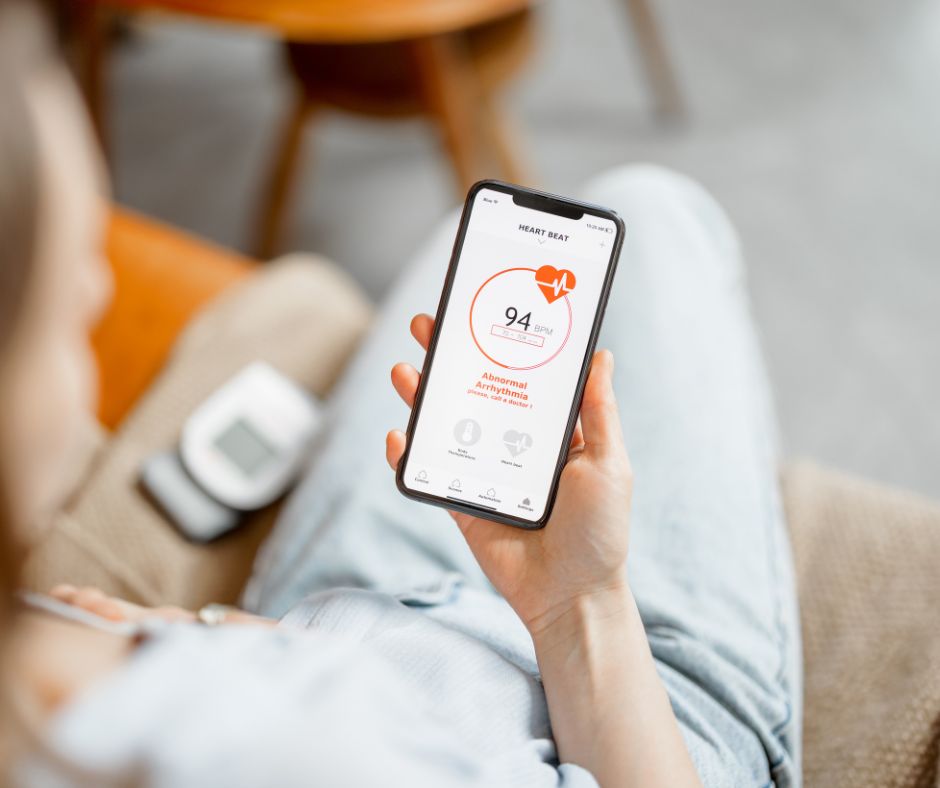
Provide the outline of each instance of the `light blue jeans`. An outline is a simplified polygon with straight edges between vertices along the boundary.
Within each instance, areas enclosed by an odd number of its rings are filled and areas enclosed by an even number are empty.
[[[690,747],[705,753],[696,758],[705,785],[799,785],[801,690],[799,623],[790,551],[778,493],[775,426],[771,399],[745,288],[745,274],[736,235],[721,208],[698,185],[683,176],[652,166],[629,166],[603,174],[586,187],[583,198],[617,210],[628,229],[600,343],[616,356],[615,387],[635,476],[629,567],[632,585],[659,669]],[[346,585],[393,590],[435,582],[443,570],[460,572],[471,585],[490,588],[460,535],[444,512],[403,499],[384,460],[384,435],[389,428],[406,424],[407,412],[389,386],[388,372],[395,361],[410,360],[420,368],[421,353],[407,331],[413,313],[435,311],[456,227],[456,217],[448,219],[409,267],[381,310],[372,333],[331,398],[329,422],[314,463],[261,554],[244,600],[247,607],[278,616],[313,590]]]

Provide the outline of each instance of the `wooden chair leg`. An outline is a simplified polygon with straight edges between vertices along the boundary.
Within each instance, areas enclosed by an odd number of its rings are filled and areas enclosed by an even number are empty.
[[[256,257],[262,260],[268,260],[276,253],[282,240],[283,226],[301,150],[304,130],[316,106],[301,90],[287,117],[279,138],[265,188],[254,251]]]
[[[477,137],[475,107],[479,106],[480,90],[465,44],[459,35],[440,35],[417,40],[413,44],[413,52],[423,93],[430,113],[442,130],[444,144],[449,154],[457,177],[458,187],[464,192],[477,180],[484,176]]]
[[[627,0],[626,4],[636,33],[649,83],[656,103],[656,111],[659,116],[666,119],[679,119],[685,111],[683,98],[651,5],[649,0]]]

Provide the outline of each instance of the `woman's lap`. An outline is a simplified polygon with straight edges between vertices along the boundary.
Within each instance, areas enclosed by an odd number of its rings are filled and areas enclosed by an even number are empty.
[[[762,751],[781,768],[772,777],[781,785],[798,778],[801,681],[799,628],[790,552],[777,484],[776,430],[772,402],[746,292],[745,273],[733,227],[716,202],[695,183],[682,176],[652,167],[629,167],[603,175],[588,186],[586,198],[615,208],[625,218],[627,234],[616,285],[600,340],[616,354],[615,385],[635,477],[629,568],[632,586],[652,645],[681,722],[705,738],[721,737],[729,751]],[[689,686],[705,689],[707,696],[690,700]],[[681,693],[689,702],[687,709],[675,701]]]
[[[589,184],[584,197],[619,210],[628,230],[601,340],[616,357],[615,384],[635,475],[629,570],[632,584],[661,672],[692,747],[721,759],[752,751],[757,759],[784,764],[773,777],[784,784],[798,772],[799,696],[799,632],[788,543],[778,500],[772,407],[744,286],[744,274],[733,230],[718,205],[693,182],[654,167],[629,167],[607,173]],[[435,583],[444,571],[458,571],[473,585],[488,586],[454,524],[443,511],[403,499],[383,458],[386,429],[406,424],[407,413],[388,383],[388,371],[397,360],[420,362],[421,352],[408,333],[409,320],[417,310],[434,313],[458,221],[455,215],[445,221],[385,302],[373,331],[330,400],[330,420],[312,470],[291,499],[258,562],[244,601],[251,608],[278,615],[309,592],[341,584],[395,590]],[[712,770],[704,755],[699,767]],[[763,779],[756,764],[753,779]]]

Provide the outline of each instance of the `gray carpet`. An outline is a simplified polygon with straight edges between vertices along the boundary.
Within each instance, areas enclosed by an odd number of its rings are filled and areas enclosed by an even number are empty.
[[[730,0],[659,0],[658,8],[691,110],[688,124],[664,129],[652,118],[628,22],[617,0],[555,0],[544,5],[539,54],[506,97],[528,140],[527,157],[543,186],[564,193],[605,167],[628,161],[655,161],[688,172],[716,194],[740,230],[748,257],[754,301],[774,380],[787,454],[808,456],[940,497],[940,99],[940,4],[931,0]],[[117,52],[111,73],[111,124],[117,197],[124,203],[229,245],[246,249],[269,145],[287,97],[276,46],[265,38],[232,29],[150,22],[141,26]],[[377,124],[345,117],[324,117],[310,130],[301,190],[289,228],[287,247],[322,251],[345,265],[375,297],[381,294],[438,218],[457,202],[434,135],[420,123]]]

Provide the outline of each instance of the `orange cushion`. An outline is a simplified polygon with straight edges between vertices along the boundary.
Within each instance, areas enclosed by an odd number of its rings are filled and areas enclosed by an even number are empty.
[[[93,333],[92,340],[100,371],[99,421],[110,430],[117,426],[160,370],[178,334],[198,309],[227,287],[249,275],[257,265],[249,259],[122,209],[115,209],[112,215],[106,241],[107,256],[114,272],[115,289],[113,301]]]

